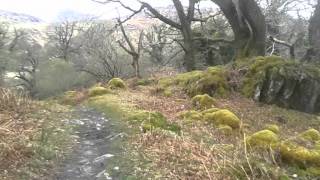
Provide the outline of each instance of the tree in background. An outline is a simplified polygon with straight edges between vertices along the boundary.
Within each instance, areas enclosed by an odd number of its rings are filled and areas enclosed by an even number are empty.
[[[35,97],[37,93],[36,86],[36,73],[38,69],[41,54],[40,52],[42,47],[39,45],[32,45],[28,47],[26,47],[25,51],[22,55],[20,64],[17,71],[18,73],[19,74],[15,77],[22,81],[21,85],[25,88],[25,90],[29,92],[30,97]]]
[[[310,20],[309,29],[309,41],[310,47],[307,51],[307,52],[304,58],[306,61],[310,61],[319,63],[320,55],[320,0],[317,0],[317,5],[316,5],[314,13]]]
[[[75,46],[74,42],[73,42],[76,35],[80,30],[80,26],[78,21],[73,19],[63,18],[62,21],[51,26],[49,31],[48,34],[50,42],[51,44],[52,42],[53,48],[49,50],[54,52],[54,57],[56,58],[60,58],[66,61],[66,62],[70,61],[71,55],[77,51],[79,47]]]
[[[79,55],[74,62],[77,70],[83,72],[85,72],[91,75],[99,82],[105,82],[115,77],[119,77],[121,73],[121,68],[119,52],[118,48],[116,40],[115,42],[116,36],[110,32],[110,25],[106,23],[102,22],[100,23],[92,23],[90,27],[85,31],[79,35],[76,41],[82,44]]]
[[[122,1],[118,0],[112,0],[100,1],[94,0],[95,2],[104,3],[114,2],[119,3],[125,8],[133,13],[128,19],[141,12],[145,9],[149,10],[148,11],[153,17],[158,19],[164,23],[167,24],[181,32],[183,38],[180,43],[185,53],[184,62],[185,68],[190,71],[195,69],[195,56],[196,52],[195,52],[193,35],[192,28],[192,22],[196,21],[195,16],[195,4],[199,2],[199,0],[189,0],[189,7],[187,8],[187,12],[185,12],[185,9],[180,0],[172,0],[175,9],[178,17],[178,21],[171,19],[161,12],[159,11],[148,3],[141,1],[138,2],[141,3],[141,7],[137,10],[132,9],[132,8],[125,5]],[[119,23],[122,24],[123,22]]]
[[[120,25],[120,30],[122,34],[124,40],[123,42],[119,41],[118,42],[121,48],[132,57],[132,67],[134,68],[135,72],[135,77],[140,78],[141,76],[140,72],[140,68],[139,61],[141,56],[143,39],[144,38],[144,34],[143,30],[140,30],[139,32],[137,44],[136,48],[133,44],[134,40],[129,38],[128,34],[127,34],[123,25],[123,24],[120,19],[118,19],[119,27]]]
[[[7,60],[6,60],[5,46],[8,40],[8,25],[6,23],[2,22],[0,22],[0,87],[4,85],[4,76],[3,78],[6,68]]]
[[[174,30],[164,23],[160,23],[160,24],[155,23],[148,29],[147,30],[145,34],[145,39],[143,43],[143,51],[147,53],[149,56],[151,61],[155,64],[159,66],[165,66],[173,62],[171,61],[177,57],[177,56],[183,52],[183,49],[179,46],[176,43],[175,39],[178,35],[176,34]]]

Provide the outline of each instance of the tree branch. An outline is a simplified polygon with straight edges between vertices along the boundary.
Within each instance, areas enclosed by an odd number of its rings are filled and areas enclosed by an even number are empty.
[[[143,7],[147,8],[155,17],[167,24],[177,29],[182,29],[181,25],[166,17],[161,14],[149,4],[145,2],[140,1],[140,3],[141,3]]]
[[[278,39],[272,36],[268,36],[270,37],[268,39],[273,42],[284,46],[288,47],[290,51],[290,57],[293,59],[295,59],[295,50],[294,45],[284,41]]]

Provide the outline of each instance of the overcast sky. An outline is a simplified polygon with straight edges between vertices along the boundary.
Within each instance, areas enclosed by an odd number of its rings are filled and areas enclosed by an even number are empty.
[[[125,16],[129,13],[121,8],[120,9],[120,5],[112,4],[101,4],[94,2],[90,0],[0,0],[0,10],[5,10],[14,12],[23,13],[37,17],[47,22],[57,20],[58,16],[67,12],[69,13],[72,12],[88,15],[94,15],[103,18],[113,18],[117,16],[120,11],[121,16]],[[143,0],[151,4],[155,7],[165,7],[172,4],[172,0]],[[139,8],[139,3],[135,0],[122,0],[129,6]],[[202,6],[214,6],[212,2],[208,1],[209,2],[202,2]],[[189,0],[181,0],[183,4],[187,5]]]
[[[94,2],[90,0],[0,0],[0,5],[1,3],[0,9],[3,10],[16,12],[20,13],[24,13],[30,15],[40,18],[45,21],[51,21],[56,19],[59,14],[66,12],[75,12],[83,14],[88,14],[92,15],[101,16],[105,18],[117,16],[119,10],[121,14],[125,16],[126,12],[116,7],[119,5],[112,4],[108,4],[104,5]],[[171,0],[145,0],[150,3],[156,7],[160,7],[167,6],[172,4]],[[131,7],[135,6],[139,7],[139,4],[134,0],[125,0],[124,2]],[[182,1],[187,2],[187,0]]]

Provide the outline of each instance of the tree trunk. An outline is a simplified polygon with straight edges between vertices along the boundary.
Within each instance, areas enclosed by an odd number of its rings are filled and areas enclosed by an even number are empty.
[[[232,28],[235,37],[234,44],[236,51],[236,58],[250,57],[255,56],[265,56],[266,38],[266,27],[265,18],[257,3],[253,0],[211,0],[219,6],[226,17]]]
[[[135,77],[137,78],[141,78],[140,72],[139,59],[140,57],[139,56],[135,56],[134,58],[133,56],[133,60],[132,65],[135,71]]]
[[[192,71],[196,69],[195,64],[195,51],[193,38],[192,34],[188,35],[185,35],[184,37],[184,41],[183,46],[185,53],[184,61],[184,65],[187,71]],[[191,31],[191,28],[190,29]]]
[[[311,61],[316,62],[320,60],[320,0],[318,0],[318,3],[315,10],[314,14],[311,18],[310,20],[309,31],[309,42],[311,47],[310,48],[305,56],[305,60],[307,61]]]

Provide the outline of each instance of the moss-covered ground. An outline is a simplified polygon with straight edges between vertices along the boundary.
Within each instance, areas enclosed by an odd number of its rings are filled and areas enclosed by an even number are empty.
[[[114,79],[105,85],[101,84],[90,89],[86,92],[69,92],[62,98],[71,104],[82,103],[104,113],[115,125],[114,127],[125,133],[127,138],[111,143],[110,147],[118,150],[120,154],[116,162],[110,162],[110,167],[106,171],[112,176],[127,179],[290,179],[294,178],[303,179],[313,179],[319,177],[320,161],[320,147],[319,134],[320,117],[315,114],[309,114],[256,102],[246,97],[247,90],[251,90],[259,79],[254,76],[252,83],[244,80],[244,87],[239,84],[240,72],[233,71],[232,66],[219,66],[209,68],[203,71],[197,71],[171,76],[150,79],[121,81],[121,79]],[[292,64],[273,57],[267,65],[281,66],[285,63]],[[265,68],[257,60],[251,67]],[[240,60],[235,66],[241,69],[246,67],[247,63],[242,65]],[[121,83],[120,87],[111,87],[114,80]],[[119,165],[119,170],[113,169],[113,163]],[[245,77],[250,77],[250,70]]]
[[[311,179],[317,177],[318,168],[319,141],[315,141],[317,137],[317,132],[320,122],[319,116],[281,108],[276,106],[258,103],[232,91],[228,92],[229,96],[222,96],[218,94],[211,95],[214,100],[214,105],[200,109],[182,84],[172,82],[178,77],[165,78],[168,84],[164,85],[163,78],[159,82],[146,85],[129,84],[127,89],[114,90],[111,94],[93,97],[87,101],[90,106],[102,111],[108,116],[117,121],[124,123],[120,127],[124,127],[124,132],[129,132],[126,141],[122,143],[122,158],[120,168],[128,171],[122,173],[108,168],[111,175],[119,176],[121,173],[123,178],[144,179],[161,179],[166,178],[177,179],[290,179],[297,176],[302,179]],[[163,88],[169,88],[171,92],[170,96],[158,92],[159,86]],[[293,161],[287,161],[293,157],[301,157]],[[158,123],[146,125],[145,124],[153,121]],[[170,129],[168,125],[173,125],[174,130]],[[201,71],[193,74],[201,74]]]

